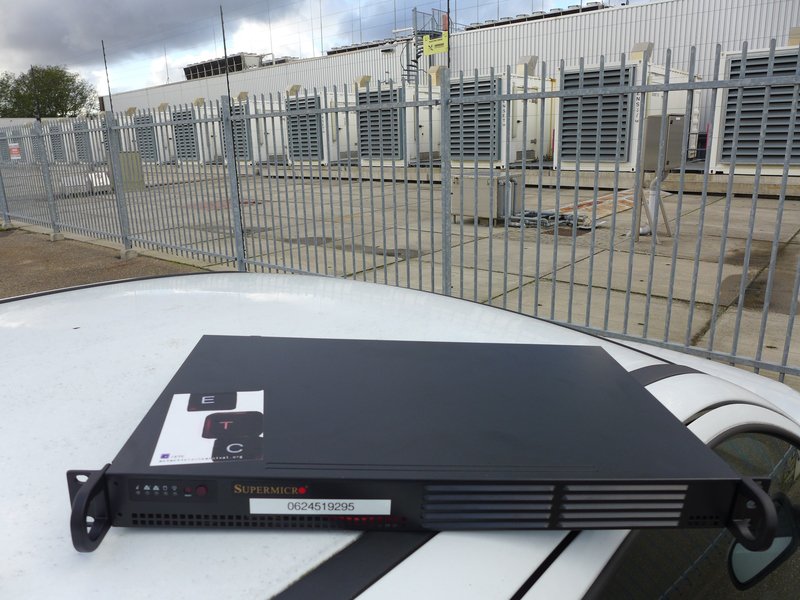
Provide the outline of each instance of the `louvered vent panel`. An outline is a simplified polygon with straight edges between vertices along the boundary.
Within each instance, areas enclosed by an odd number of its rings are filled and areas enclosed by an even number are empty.
[[[199,160],[199,152],[195,122],[192,108],[172,110],[172,117],[174,132],[174,140],[176,155],[176,159],[181,160],[195,161]]]
[[[358,129],[359,145],[362,158],[375,159],[399,159],[403,158],[404,122],[401,108],[387,108],[378,110],[359,111],[358,120]],[[403,102],[403,89],[382,89],[358,92],[358,106]]]
[[[54,124],[49,126],[48,129],[49,137],[54,161],[66,161],[66,155],[62,127],[59,125]]]
[[[480,96],[494,95],[500,91],[499,78],[484,78],[477,80],[473,79],[451,83],[450,88],[451,98],[468,98],[476,101],[465,103],[455,103],[451,104],[449,125],[452,157],[466,161],[478,159],[484,161],[496,160],[500,159],[501,138],[500,107],[497,101],[479,101]]]
[[[576,161],[579,155],[581,161],[594,161],[597,153],[599,128],[599,160],[603,162],[613,162],[617,156],[617,136],[619,132],[619,160],[623,162],[628,160],[631,117],[632,94],[612,95],[584,96],[582,101],[576,97],[567,97],[562,99],[561,132],[561,159],[567,161]],[[564,73],[562,77],[562,90],[594,88],[600,87],[600,70],[584,70],[582,81],[579,73]],[[635,73],[634,67],[626,67],[624,77],[621,68],[608,68],[603,71],[603,87],[613,87],[632,84]],[[580,133],[580,148],[578,138]]]
[[[749,87],[741,89],[741,108],[738,112],[739,127],[738,138],[734,141],[734,134],[737,117],[737,99],[740,91],[732,88],[725,92],[723,136],[720,161],[730,163],[734,149],[737,163],[754,164],[757,160],[760,141],[763,135],[763,164],[783,164],[789,138],[790,115],[792,107],[793,86],[771,86],[769,103],[765,105],[766,87]],[[775,54],[772,72],[773,76],[795,75],[798,58],[796,53]],[[768,76],[769,56],[748,56],[744,68],[744,77],[764,77]],[[800,126],[796,125],[790,148],[790,164],[800,164]],[[743,60],[739,57],[730,59],[730,79],[734,80],[740,77]],[[767,113],[764,132],[761,127],[764,109]]]
[[[135,133],[137,144],[142,160],[146,162],[158,162],[158,157],[155,129],[153,125],[154,120],[152,115],[138,115],[134,117]]]
[[[290,156],[295,160],[323,160],[322,125],[320,113],[312,114],[287,115],[287,130],[289,141],[289,148]],[[312,110],[320,108],[320,101],[318,96],[293,98],[286,101],[286,108],[287,112]]]
[[[426,485],[422,511],[422,525],[437,529],[528,529],[547,528],[554,501],[554,487],[546,485],[502,484],[448,485]]]
[[[10,152],[8,144],[7,134],[3,132],[0,132],[0,161],[10,161]]]
[[[555,525],[563,529],[604,529],[638,527],[666,527],[677,526],[681,520],[688,487],[682,484],[599,484],[552,486],[548,485],[502,484],[466,485],[426,485],[421,517],[422,525],[435,529],[539,529]],[[720,524],[701,520],[708,518],[700,516],[690,520],[690,525],[714,526]]]
[[[568,529],[595,528],[661,527],[678,526],[686,499],[687,486],[679,484],[651,485],[624,484],[622,485],[571,485],[565,486],[558,517],[559,526]]]
[[[92,162],[92,155],[89,130],[87,122],[79,121],[74,123],[73,129],[75,137],[76,152],[78,160],[82,162]]]
[[[248,104],[237,104],[232,106],[231,114],[234,118],[232,120],[232,127],[235,152],[237,160],[252,160],[252,146],[250,143],[250,138],[251,132],[250,119],[246,118],[250,113]]]

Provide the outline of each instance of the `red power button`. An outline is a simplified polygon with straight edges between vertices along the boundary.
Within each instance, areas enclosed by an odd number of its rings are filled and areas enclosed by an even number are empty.
[[[197,485],[195,489],[195,495],[201,497],[207,496],[208,490],[207,486],[203,485]]]

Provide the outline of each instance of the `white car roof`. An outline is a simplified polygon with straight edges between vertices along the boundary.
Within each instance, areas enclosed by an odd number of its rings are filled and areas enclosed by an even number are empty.
[[[529,317],[468,302],[401,288],[318,277],[259,274],[219,273],[128,281],[0,302],[0,335],[4,355],[0,367],[5,418],[0,423],[4,486],[0,486],[0,511],[7,542],[1,546],[2,588],[7,597],[89,597],[113,594],[116,598],[169,597],[266,597],[282,591],[358,539],[359,533],[327,531],[148,530],[113,528],[97,552],[86,556],[73,551],[69,533],[69,510],[65,472],[69,469],[96,469],[111,460],[203,334],[335,338],[599,345],[627,370],[653,374],[665,363],[658,356],[689,367],[651,383],[648,388],[684,421],[712,406],[743,402],[800,422],[800,394],[783,385],[697,358],[649,347],[641,351]],[[510,597],[525,583],[540,564],[549,564],[525,597],[544,597],[555,581],[561,597],[579,596],[586,585],[574,576],[579,566],[590,582],[605,562],[600,548],[615,548],[627,532],[585,532],[577,536],[555,531],[532,532],[450,532],[437,534],[376,580],[363,592],[363,598],[452,597],[467,598]],[[563,551],[550,565],[548,559],[556,547]],[[723,382],[692,370],[713,372]]]

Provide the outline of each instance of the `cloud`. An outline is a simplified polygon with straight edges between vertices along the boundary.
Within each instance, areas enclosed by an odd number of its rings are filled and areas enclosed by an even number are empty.
[[[392,36],[392,29],[410,26],[413,6],[425,11],[446,6],[446,2],[437,0],[238,0],[94,0],[4,0],[2,11],[3,25],[0,29],[0,71],[23,72],[31,65],[65,65],[93,83],[103,95],[107,90],[100,43],[104,40],[108,59],[112,90],[119,91],[166,83],[168,68],[170,81],[182,80],[184,65],[224,55],[219,14],[220,2],[224,9],[229,53],[243,52],[272,53],[276,56],[318,56],[331,47]],[[477,0],[454,2],[454,16],[462,23],[496,17],[499,5],[500,15],[513,15],[543,4],[549,7],[555,0],[501,0],[499,4]],[[564,5],[575,0],[555,1]]]

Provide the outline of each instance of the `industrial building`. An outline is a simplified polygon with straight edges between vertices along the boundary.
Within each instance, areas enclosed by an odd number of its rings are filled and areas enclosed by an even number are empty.
[[[332,49],[323,58],[261,60],[257,55],[242,54],[185,67],[188,80],[114,95],[115,105],[138,120],[186,119],[227,94],[226,64],[232,93],[238,101],[235,112],[300,111],[298,115],[259,120],[258,127],[238,131],[239,157],[260,162],[316,162],[322,164],[360,161],[361,165],[427,163],[439,157],[440,112],[435,100],[440,92],[428,72],[450,61],[450,96],[475,96],[475,103],[453,104],[449,113],[451,158],[483,167],[511,168],[524,160],[552,159],[564,169],[635,170],[634,159],[646,117],[662,115],[662,93],[647,94],[646,106],[628,106],[633,96],[590,98],[552,98],[543,103],[479,101],[481,95],[544,91],[641,82],[642,42],[649,43],[648,84],[686,82],[691,81],[795,74],[798,60],[800,3],[792,0],[662,0],[631,6],[608,7],[601,2],[470,25],[450,35],[450,54],[422,55],[419,34]],[[790,142],[786,135],[793,90],[790,86],[755,86],[738,91],[705,89],[694,92],[689,110],[688,158],[709,151],[711,172],[755,172],[758,154],[765,173],[779,173],[788,153],[790,164],[800,164],[800,132]],[[157,150],[154,139],[147,160],[221,160],[219,148],[199,148],[192,142],[195,125],[175,126],[174,145]],[[668,114],[683,114],[688,103],[686,90],[669,94]],[[395,103],[388,109],[345,111],[384,102]],[[774,64],[770,65],[767,47],[774,38],[778,47]],[[749,58],[742,72],[742,42],[749,43]],[[412,97],[418,101],[413,109],[396,106]],[[308,109],[339,110],[309,116]],[[718,44],[723,52],[719,65],[714,64]],[[619,63],[625,53],[625,73]]]

